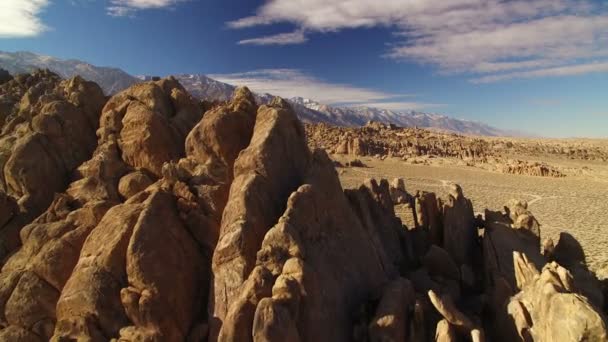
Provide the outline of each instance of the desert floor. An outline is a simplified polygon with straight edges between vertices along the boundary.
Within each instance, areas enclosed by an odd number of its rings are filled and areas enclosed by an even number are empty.
[[[433,191],[443,198],[447,197],[448,184],[452,182],[462,185],[465,196],[472,200],[476,212],[481,213],[486,209],[499,210],[511,199],[525,200],[529,203],[529,208],[541,224],[541,238],[550,237],[557,242],[560,231],[567,231],[577,238],[585,250],[587,261],[591,269],[596,272],[600,278],[608,278],[608,167],[606,163],[563,160],[545,160],[553,164],[559,164],[562,169],[571,169],[566,178],[552,178],[504,174],[456,164],[450,161],[434,160],[432,165],[415,165],[396,159],[384,159],[358,158],[366,164],[366,168],[338,168],[343,188],[355,188],[366,178],[385,178],[389,180],[399,176],[405,180],[408,192],[415,194],[416,190]],[[337,155],[333,155],[334,160],[345,162],[353,158]],[[398,212],[404,213],[397,207]],[[407,224],[408,218],[403,221]]]

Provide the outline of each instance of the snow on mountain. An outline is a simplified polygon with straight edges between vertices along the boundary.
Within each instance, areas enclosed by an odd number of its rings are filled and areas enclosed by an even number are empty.
[[[104,91],[108,95],[113,94],[130,86],[138,82],[138,79],[117,68],[103,67],[94,66],[88,63],[77,60],[63,60],[55,57],[39,55],[29,52],[6,52],[0,51],[0,68],[6,69],[11,74],[27,73],[35,69],[49,69],[64,78],[69,78],[78,75],[87,80],[96,82]]]
[[[195,97],[202,100],[217,101],[226,101],[231,99],[235,87],[231,85],[214,80],[203,75],[174,75],[185,88]]]
[[[363,126],[369,121],[375,121],[409,127],[415,126],[466,134],[495,136],[509,134],[513,132],[506,132],[482,123],[451,118],[444,115],[411,111],[395,111],[384,109],[361,106],[355,107],[335,106],[325,105],[310,99],[298,97],[288,99],[301,120],[312,123],[322,122],[335,125],[346,126]],[[233,91],[237,87],[217,81],[203,75],[175,75],[181,84],[194,96],[203,100],[214,100],[225,101],[231,98]],[[256,98],[259,103],[267,103],[273,96],[269,94],[257,94]]]
[[[452,118],[444,115],[419,112],[415,111],[394,111],[385,109],[359,106],[333,106],[319,103],[313,100],[300,97],[295,97],[288,100],[302,121],[313,123],[321,122],[341,126],[359,126],[364,125],[369,121],[375,121],[409,127],[414,126],[466,134],[495,136],[516,134],[516,132],[503,131],[482,123]],[[37,68],[47,68],[65,78],[77,75],[99,84],[106,94],[114,94],[136,83],[156,79],[154,76],[132,76],[117,68],[100,67],[76,60],[64,60],[49,56],[40,55],[29,52],[17,52],[13,53],[0,51],[0,68],[6,69],[12,74],[29,72]],[[204,75],[190,74],[174,75],[184,87],[195,97],[202,100],[217,101],[226,101],[230,99],[236,87],[232,85],[217,81]],[[269,102],[273,96],[269,94],[256,94],[256,100],[261,104]]]

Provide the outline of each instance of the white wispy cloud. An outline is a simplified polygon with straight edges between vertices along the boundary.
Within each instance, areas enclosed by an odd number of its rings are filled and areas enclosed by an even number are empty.
[[[242,40],[237,43],[243,45],[281,45],[300,44],[306,42],[307,40],[303,31],[299,30],[292,32],[288,33],[284,33],[262,37]]]
[[[236,29],[279,23],[291,23],[303,32],[334,32],[349,28],[386,27],[393,30],[396,38],[389,46],[386,57],[436,65],[442,73],[489,74],[498,80],[505,80],[520,77],[545,77],[544,69],[588,64],[593,61],[608,61],[608,6],[588,0],[454,0],[436,1],[414,0],[301,0],[269,0],[251,16],[238,19],[227,23],[229,27]],[[304,43],[306,36],[296,42]],[[504,73],[512,75],[500,77]]]
[[[587,74],[591,73],[608,72],[608,62],[581,64],[577,65],[565,66],[550,68],[538,69],[527,71],[516,72],[501,74],[485,76],[473,79],[472,80],[473,83],[489,83],[512,79],[520,79],[540,77],[549,77],[570,76]]]
[[[133,16],[138,10],[171,8],[175,5],[182,2],[191,1],[189,0],[110,0],[110,4],[107,8],[107,13],[112,16],[122,17],[125,16]]]
[[[0,3],[0,38],[14,38],[31,37],[36,36],[48,29],[42,22],[39,16],[42,11],[49,5],[49,0],[2,0]]]
[[[413,95],[389,93],[345,84],[332,83],[316,78],[294,69],[265,69],[241,73],[208,75],[208,76],[219,81],[240,86],[247,86],[253,91],[259,93],[267,93],[287,98],[298,97],[309,98],[324,104],[340,104],[363,105],[377,104],[377,107],[391,109],[419,109],[433,106],[428,104],[408,101],[404,102],[394,101],[405,97],[409,97]]]

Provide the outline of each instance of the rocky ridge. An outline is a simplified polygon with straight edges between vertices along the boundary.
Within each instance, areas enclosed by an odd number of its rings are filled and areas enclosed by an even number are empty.
[[[82,162],[44,196],[47,202],[36,202],[44,211],[19,229],[19,245],[9,246],[0,274],[0,340],[15,341],[414,341],[552,341],[606,340],[605,287],[586,267],[584,254],[574,239],[564,234],[557,243],[541,240],[541,227],[524,203],[513,201],[502,211],[486,211],[484,217],[474,217],[472,204],[456,184],[445,201],[430,193],[408,194],[403,181],[367,180],[359,188],[343,190],[333,163],[324,150],[308,148],[305,129],[288,103],[278,97],[260,107],[246,88],[239,88],[230,102],[211,108],[195,101],[173,77],[136,85],[110,98],[101,109],[81,102],[54,112],[60,119],[80,110],[80,118],[93,114],[97,120],[96,139]],[[79,93],[66,85],[77,83],[80,89],[95,92],[93,85],[77,80],[62,81],[48,72],[32,75],[25,93],[40,89],[69,89],[59,101],[76,101]],[[25,201],[22,194],[1,189],[0,212],[14,210]],[[19,111],[11,110],[10,118],[30,113],[34,119],[48,113],[32,102],[20,101]],[[406,227],[395,215],[394,204],[408,203],[416,222]],[[40,156],[11,154],[24,164]],[[15,83],[0,94],[20,94]],[[4,124],[2,138],[16,134]],[[71,151],[81,146],[66,146]]]
[[[4,256],[19,245],[19,232],[24,225],[43,213],[52,202],[55,193],[63,191],[69,183],[70,176],[80,164],[89,159],[97,144],[95,133],[99,125],[99,114],[106,100],[100,88],[95,84],[78,77],[62,81],[57,75],[47,71],[38,71],[32,74],[19,75],[7,82],[0,85],[0,167],[3,171],[0,175],[0,203],[2,203],[0,219],[0,255]]]
[[[14,52],[8,52],[0,51],[0,66],[12,74],[30,73],[38,69],[48,69],[64,78],[70,78],[78,75],[84,79],[90,81],[97,83],[102,89],[106,95],[114,94],[137,83],[138,79],[117,68],[105,67],[98,66],[78,60],[71,59],[66,60],[50,56],[46,56],[24,51]]]
[[[569,159],[608,161],[608,148],[592,147],[575,149],[557,145],[512,141],[508,139],[478,137],[436,132],[417,128],[406,128],[369,121],[365,126],[358,128],[339,127],[322,124],[306,124],[307,137],[311,148],[323,148],[329,153],[355,156],[368,156],[382,158],[398,158],[414,163],[428,163],[430,158],[445,158],[458,161],[468,166],[477,166],[504,173],[548,177],[565,177],[564,173],[556,167],[545,163],[511,159],[512,155],[542,156],[547,155],[558,158]]]

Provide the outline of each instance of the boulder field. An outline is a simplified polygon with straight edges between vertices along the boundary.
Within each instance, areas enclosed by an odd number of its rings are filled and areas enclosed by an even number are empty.
[[[229,102],[211,105],[194,100],[174,78],[138,84],[108,99],[95,84],[77,78],[63,80],[46,70],[15,77],[0,85],[0,234],[2,265],[0,276],[0,341],[422,341],[606,341],[606,284],[587,269],[583,250],[574,238],[565,232],[557,242],[542,239],[541,226],[523,202],[512,201],[497,211],[487,210],[483,216],[475,217],[472,204],[459,185],[453,185],[447,199],[428,192],[408,193],[402,180],[367,180],[356,189],[342,189],[335,165],[323,149],[309,149],[305,129],[288,103],[279,98],[259,107],[249,89],[238,88]],[[416,222],[406,227],[395,214],[394,205],[408,203]],[[473,146],[461,153],[479,155]]]

